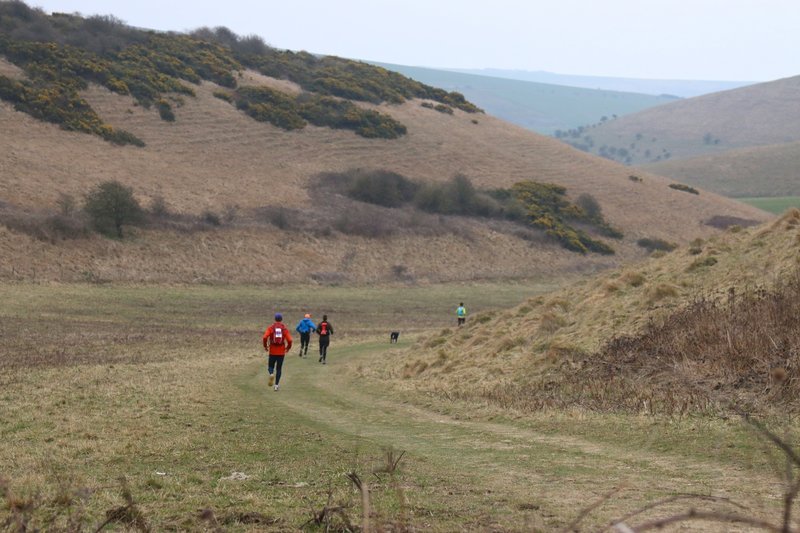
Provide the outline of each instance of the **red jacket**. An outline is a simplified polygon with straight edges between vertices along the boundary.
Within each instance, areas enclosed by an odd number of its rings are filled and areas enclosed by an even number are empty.
[[[262,339],[265,350],[268,350],[269,355],[279,356],[283,356],[292,348],[292,339],[288,328],[281,322],[277,322],[268,327],[264,334]],[[273,344],[271,341],[273,334],[273,332],[276,327],[280,327],[282,329],[283,343],[279,344]]]

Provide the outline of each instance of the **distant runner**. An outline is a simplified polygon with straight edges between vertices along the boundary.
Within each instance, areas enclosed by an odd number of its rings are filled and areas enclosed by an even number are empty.
[[[466,309],[463,302],[461,302],[456,310],[457,320],[457,325],[460,326],[464,325],[467,313]]]
[[[327,315],[323,315],[323,319],[316,328],[316,332],[319,336],[319,347],[320,355],[319,362],[326,364],[327,351],[330,341],[330,337],[333,333],[333,329],[331,325],[327,320]]]
[[[309,346],[311,333],[315,331],[316,327],[312,320],[310,314],[305,314],[303,319],[297,324],[296,330],[300,335],[300,340],[301,344],[299,356],[302,357],[307,355]]]
[[[292,348],[292,339],[289,330],[282,322],[282,317],[281,313],[275,313],[275,323],[268,327],[263,336],[262,340],[264,348],[269,354],[268,368],[269,374],[269,386],[274,386],[274,390],[278,391],[281,378],[282,368],[285,354]]]

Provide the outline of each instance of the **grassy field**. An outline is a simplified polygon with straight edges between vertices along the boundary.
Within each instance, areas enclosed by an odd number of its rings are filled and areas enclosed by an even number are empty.
[[[406,393],[357,377],[377,358],[402,358],[417,333],[452,325],[455,304],[465,300],[472,315],[496,307],[507,307],[553,287],[545,284],[485,284],[371,288],[165,287],[7,284],[0,287],[0,457],[0,523],[11,529],[96,529],[106,521],[116,528],[146,530],[341,530],[362,525],[362,499],[351,478],[369,488],[370,523],[387,529],[505,531],[552,530],[566,526],[585,506],[613,489],[616,495],[585,518],[586,526],[596,527],[659,498],[685,493],[735,499],[753,516],[773,516],[781,503],[780,460],[759,437],[736,420],[605,415],[579,411],[539,413],[525,416],[481,405]],[[280,393],[268,389],[260,335],[275,310],[281,310],[292,325],[303,312],[328,313],[336,329],[327,365],[289,353]],[[386,337],[391,328],[401,330],[400,345],[389,345]],[[677,503],[662,508],[661,514],[686,507]],[[720,499],[702,504],[732,509]],[[784,431],[796,433],[793,422]]]
[[[800,196],[786,196],[782,197],[764,197],[740,198],[741,201],[758,208],[772,213],[779,214],[783,213],[788,209],[794,207],[800,208]]]

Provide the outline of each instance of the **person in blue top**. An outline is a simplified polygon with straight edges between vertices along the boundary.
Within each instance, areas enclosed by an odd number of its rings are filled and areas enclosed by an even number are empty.
[[[316,327],[312,320],[310,314],[305,314],[303,319],[297,324],[296,330],[300,335],[301,344],[299,354],[300,357],[307,355],[311,333],[315,331]]]

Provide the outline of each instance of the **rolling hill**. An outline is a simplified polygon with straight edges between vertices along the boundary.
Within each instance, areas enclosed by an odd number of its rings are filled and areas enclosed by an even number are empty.
[[[455,280],[557,276],[608,268],[644,255],[636,240],[646,237],[682,242],[716,233],[719,220],[760,221],[768,214],[704,191],[694,195],[671,187],[671,180],[642,172],[631,178],[630,168],[590,155],[485,114],[461,97],[361,63],[274,50],[223,31],[202,30],[190,35],[153,33],[126,27],[114,20],[44,15],[32,10],[33,18],[73,44],[5,38],[0,68],[4,103],[0,104],[0,252],[0,276],[4,279],[228,283],[303,282],[310,279],[320,283]],[[441,183],[463,173],[480,189],[506,188],[525,180],[558,184],[572,201],[587,194],[600,206],[607,221],[625,235],[613,244],[616,255],[579,254],[565,250],[543,232],[509,221],[431,214],[408,208],[387,208],[354,201],[341,190],[323,186],[320,176],[354,169],[384,169],[422,182]],[[150,223],[121,241],[66,228],[56,213],[108,179],[129,186],[142,204],[151,207]],[[90,24],[102,38],[82,44],[87,32],[62,33]]]
[[[732,149],[790,143],[800,139],[800,77],[797,76],[684,100],[653,108],[571,132],[563,138],[569,142],[582,145],[593,153],[628,164],[638,165],[725,152]]]
[[[641,166],[649,171],[674,178],[679,181],[701,187],[727,196],[736,197],[800,196],[800,172],[797,167],[800,160],[800,141],[790,143],[734,149],[717,154],[704,155],[676,160],[670,160]]]
[[[583,88],[502,77],[382,63],[374,63],[424,83],[452,91],[458,91],[492,115],[536,132],[549,135],[558,130],[568,130],[585,124],[598,122],[603,117],[621,116],[675,101],[677,97],[591,88]]]

